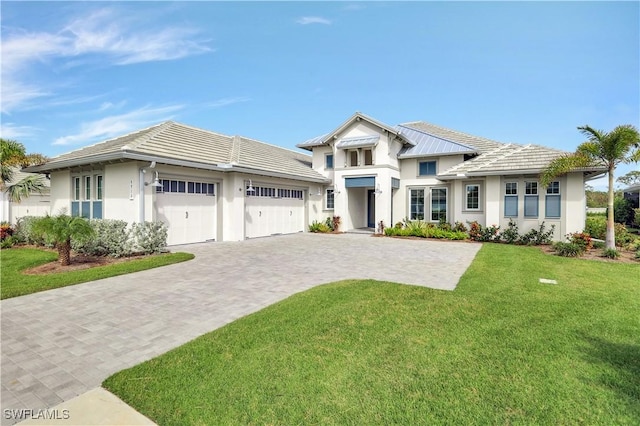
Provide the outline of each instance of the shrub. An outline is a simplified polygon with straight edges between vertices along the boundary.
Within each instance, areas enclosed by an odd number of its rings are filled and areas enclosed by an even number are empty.
[[[128,228],[127,222],[121,220],[99,219],[90,220],[90,224],[96,235],[90,240],[83,243],[72,243],[72,248],[76,251],[87,255],[120,257],[131,255],[133,242],[130,237],[131,232]]]
[[[594,241],[593,243],[593,247],[599,249],[604,249],[606,246],[605,242],[601,241]]]
[[[616,197],[614,200],[614,220],[616,223],[620,223],[624,224],[633,222],[634,217],[634,213],[633,208],[629,200],[622,197]]]
[[[604,250],[603,255],[605,257],[612,259],[617,259],[620,255],[617,249],[608,248]]]
[[[636,208],[635,210],[634,208],[634,220],[633,222],[634,226],[640,228],[640,208]]]
[[[438,228],[447,231],[451,231],[452,229],[451,224],[450,224],[443,218],[441,218],[438,225]]]
[[[51,248],[54,244],[52,239],[45,236],[45,235],[34,230],[33,225],[41,217],[31,216],[25,216],[18,219],[16,223],[15,230],[13,235],[17,242],[22,243],[44,246]]]
[[[555,225],[551,225],[551,228],[547,231],[545,231],[546,226],[544,220],[540,225],[538,229],[532,229],[520,237],[520,243],[528,245],[535,245],[550,244],[555,229]]]
[[[12,236],[7,236],[7,237],[1,240],[0,241],[0,248],[3,249],[7,249],[12,247],[17,243],[16,239]]]
[[[582,255],[585,251],[583,246],[579,244],[568,242],[558,242],[553,245],[554,250],[559,256],[568,257],[578,257]]]
[[[326,224],[328,223],[324,222],[313,221],[309,226],[309,232],[318,233],[326,233],[331,231],[331,228]]]
[[[607,221],[606,216],[602,215],[597,216],[593,215],[588,215],[585,224],[585,228],[584,232],[588,233],[590,235],[594,238],[601,239],[606,239],[606,227]]]
[[[339,216],[333,216],[332,219],[332,229],[337,232],[339,229],[341,222],[341,217]]]
[[[6,239],[10,237],[14,234],[14,230],[9,223],[3,223],[1,224],[0,225],[0,241],[4,241]]]
[[[620,223],[614,223],[615,241],[615,246],[624,246],[629,243],[634,239],[627,229],[626,226]]]
[[[167,242],[167,225],[162,222],[146,222],[142,223],[136,223],[132,224],[131,234],[132,236],[133,251],[137,253],[147,254],[158,253],[162,251],[166,246]]]
[[[520,237],[518,231],[518,227],[516,222],[510,219],[508,224],[507,229],[504,230],[500,236],[500,239],[509,244],[517,243]]]
[[[587,233],[583,232],[581,233],[576,233],[568,234],[567,237],[570,243],[579,245],[583,247],[584,251],[588,251],[593,248],[593,244],[591,236]]]
[[[466,233],[468,232],[468,228],[466,227],[464,223],[457,221],[454,225],[452,230],[458,232],[462,232]]]

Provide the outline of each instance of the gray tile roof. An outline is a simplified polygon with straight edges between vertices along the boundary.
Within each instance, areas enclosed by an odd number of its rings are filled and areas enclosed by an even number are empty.
[[[210,169],[246,171],[313,181],[325,181],[326,178],[311,168],[311,157],[305,154],[240,136],[229,136],[170,121],[125,135],[76,150],[53,158],[42,166],[35,166],[29,171],[46,171],[86,164],[123,159],[139,159],[152,160],[169,164],[183,164]]]

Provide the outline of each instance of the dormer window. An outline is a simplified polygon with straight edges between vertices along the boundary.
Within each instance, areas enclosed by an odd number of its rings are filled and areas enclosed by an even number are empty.
[[[356,167],[359,165],[358,160],[358,151],[356,150],[352,150],[350,151],[349,152],[349,166],[352,167]]]
[[[373,153],[372,149],[365,149],[363,150],[364,158],[364,164],[367,165],[373,165]]]

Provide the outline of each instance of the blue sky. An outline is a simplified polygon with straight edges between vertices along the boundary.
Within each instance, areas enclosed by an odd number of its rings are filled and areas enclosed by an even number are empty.
[[[52,156],[170,119],[228,135],[238,134],[292,149],[298,143],[333,129],[358,110],[390,125],[420,120],[504,142],[534,143],[572,151],[585,139],[575,128],[585,124],[607,131],[620,124],[640,125],[640,2],[23,2],[2,1],[2,62],[1,135],[24,143],[28,151]],[[618,175],[638,168],[638,164],[620,167]]]

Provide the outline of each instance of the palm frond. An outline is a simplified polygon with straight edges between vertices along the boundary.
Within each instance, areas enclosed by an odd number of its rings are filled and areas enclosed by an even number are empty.
[[[588,156],[577,152],[572,154],[569,154],[559,157],[550,163],[540,176],[540,182],[542,187],[546,187],[558,177],[580,168],[593,166],[598,164],[598,160]]]
[[[44,177],[41,175],[35,175],[31,176],[28,176],[16,183],[11,185],[8,185],[5,190],[9,198],[13,202],[19,202],[33,193],[42,193],[45,188]]]

